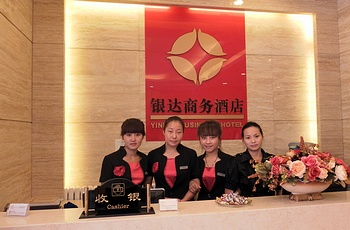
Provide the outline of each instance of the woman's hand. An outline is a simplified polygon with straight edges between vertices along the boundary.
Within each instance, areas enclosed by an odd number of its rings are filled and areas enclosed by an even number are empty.
[[[195,195],[199,192],[200,188],[200,183],[198,178],[194,179],[192,179],[189,184],[189,189],[185,195],[181,200],[181,202],[184,201],[188,201],[195,197]]]
[[[192,179],[189,184],[189,190],[193,193],[195,194],[199,192],[201,188],[200,186],[200,182],[198,178],[194,179]]]

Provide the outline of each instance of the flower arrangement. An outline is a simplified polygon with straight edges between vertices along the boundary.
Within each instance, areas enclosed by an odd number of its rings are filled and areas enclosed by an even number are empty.
[[[348,176],[350,173],[350,167],[347,166],[342,159],[337,158],[326,152],[322,152],[318,151],[318,145],[314,144],[305,144],[303,137],[300,137],[300,145],[298,150],[289,150],[284,156],[273,156],[267,161],[255,165],[255,169],[256,173],[254,177],[258,177],[256,184],[262,182],[264,186],[268,186],[270,190],[275,190],[278,185],[282,185],[285,183],[290,183],[294,185],[299,181],[305,183],[316,181],[320,182],[329,183],[333,182],[340,184],[344,187],[349,183]]]

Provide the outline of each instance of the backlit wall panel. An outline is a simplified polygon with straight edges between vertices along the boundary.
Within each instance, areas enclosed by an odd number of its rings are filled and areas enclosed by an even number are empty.
[[[115,139],[120,139],[120,125],[126,118],[135,117],[145,121],[145,68],[144,9],[142,5],[122,5],[114,3],[100,3],[77,1],[70,4],[66,14],[66,61],[65,122],[65,187],[70,187],[97,184],[103,156],[115,150]],[[298,140],[302,134],[306,140],[317,142],[317,121],[314,48],[313,25],[314,18],[312,14],[263,13],[254,12],[246,12],[245,22],[246,32],[248,120],[254,120],[263,127],[265,137],[264,150],[281,155],[287,150],[289,142]],[[244,150],[240,140],[223,141],[223,150],[233,155]],[[144,141],[141,147],[141,151],[147,152],[163,143],[163,141]],[[183,143],[196,149],[200,155],[201,150],[197,141],[186,141]]]

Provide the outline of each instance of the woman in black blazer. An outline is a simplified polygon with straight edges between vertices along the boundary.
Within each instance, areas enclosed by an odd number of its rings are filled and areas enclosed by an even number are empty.
[[[187,201],[192,200],[195,194],[189,190],[189,185],[190,181],[197,181],[199,184],[199,170],[197,162],[197,155],[195,151],[181,144],[184,132],[184,122],[179,116],[172,116],[165,121],[163,131],[165,139],[165,143],[161,146],[149,152],[148,156],[149,158],[149,173],[154,177],[156,188],[165,188],[165,198],[176,198],[182,201]]]

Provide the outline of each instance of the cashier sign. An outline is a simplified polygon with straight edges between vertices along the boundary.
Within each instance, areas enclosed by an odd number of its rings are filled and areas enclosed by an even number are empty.
[[[206,120],[214,119],[220,122],[223,130],[222,140],[229,140],[240,139],[240,131],[247,119],[246,61],[245,42],[245,21],[243,12],[229,11],[214,11],[202,9],[194,9],[182,7],[167,7],[163,8],[145,7],[145,59],[146,123],[147,141],[155,141],[164,140],[163,131],[163,123],[170,116],[177,115],[185,121],[185,127],[184,140],[198,140],[196,133],[200,123]]]

